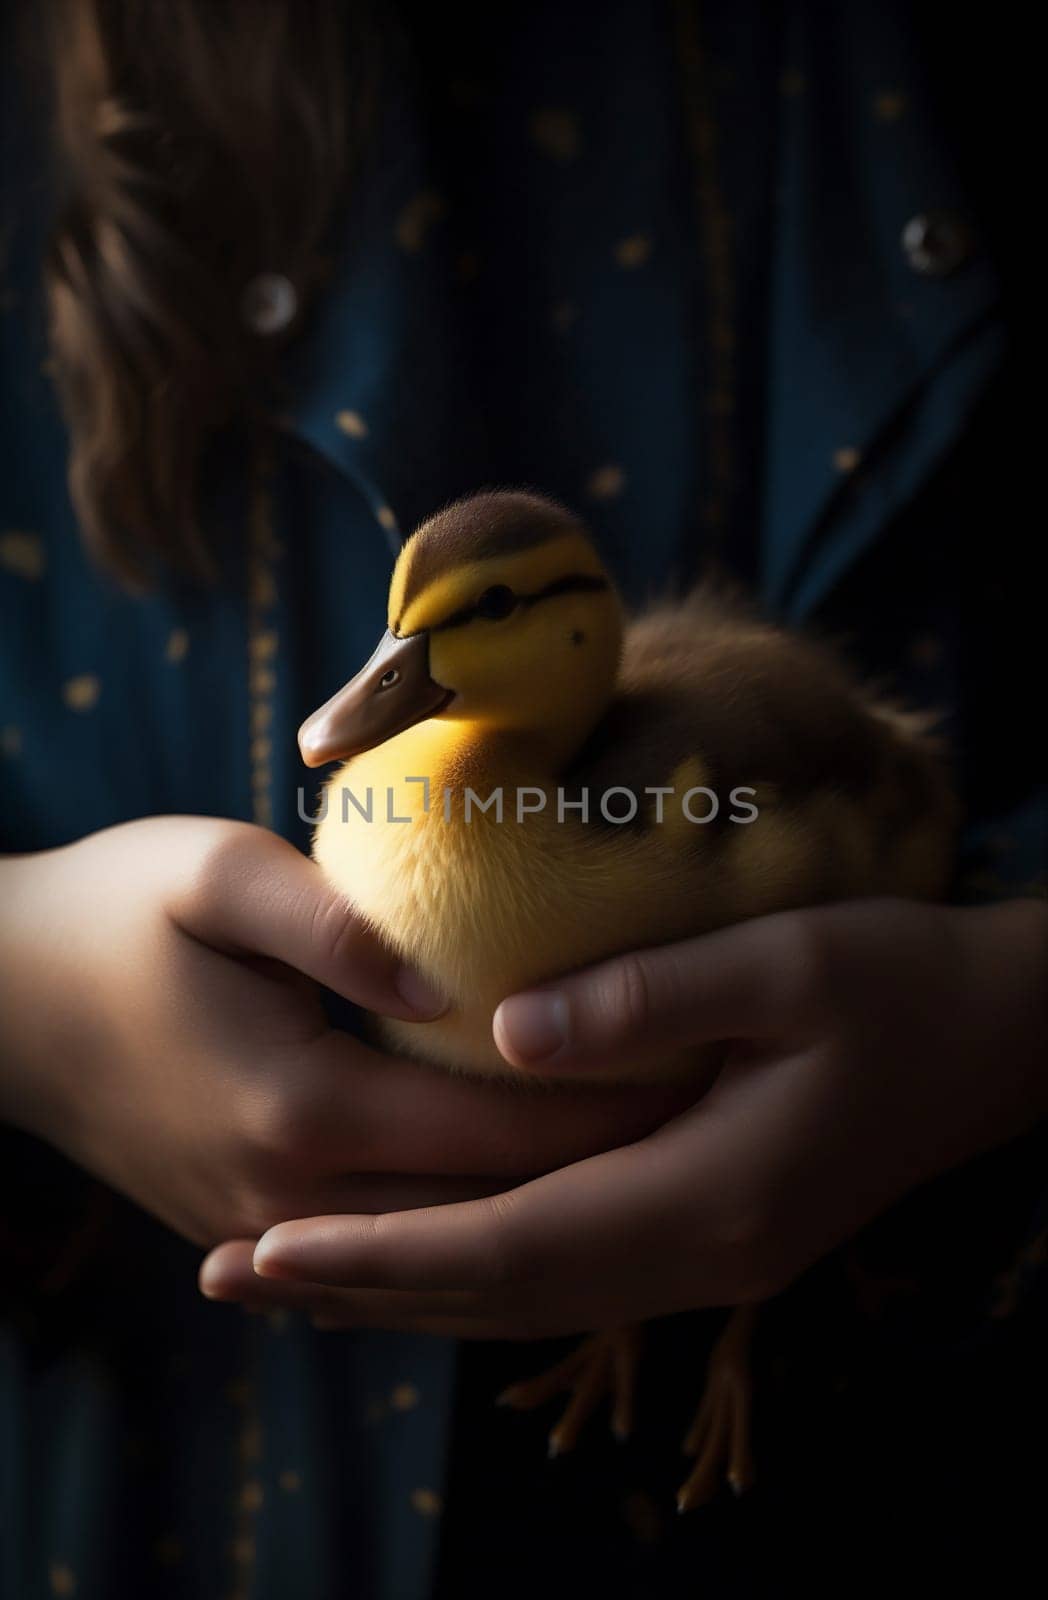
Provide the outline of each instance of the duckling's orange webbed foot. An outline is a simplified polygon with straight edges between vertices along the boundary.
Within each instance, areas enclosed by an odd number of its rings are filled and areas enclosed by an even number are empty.
[[[603,1399],[611,1398],[611,1430],[618,1439],[626,1439],[633,1430],[636,1371],[640,1353],[642,1330],[638,1325],[590,1335],[561,1362],[534,1377],[511,1385],[498,1396],[498,1403],[519,1410],[531,1410],[570,1390],[571,1398],[548,1437],[550,1457],[561,1455],[575,1446],[585,1426]]]
[[[758,1308],[746,1305],[733,1311],[710,1356],[703,1398],[682,1447],[685,1453],[695,1458],[695,1466],[677,1494],[677,1511],[686,1512],[709,1502],[726,1483],[739,1496],[752,1486],[755,1478],[751,1437],[752,1393],[751,1346]]]

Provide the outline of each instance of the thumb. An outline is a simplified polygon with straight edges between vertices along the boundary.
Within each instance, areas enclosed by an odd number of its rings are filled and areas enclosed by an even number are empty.
[[[600,1077],[614,1066],[624,1077],[641,1076],[646,1069],[700,1046],[741,1038],[769,1037],[795,1021],[810,989],[812,932],[801,913],[780,913],[671,945],[631,952],[570,975],[558,982],[504,999],[494,1015],[494,1037],[501,1054],[515,1066],[540,1070],[587,1069]]]
[[[182,896],[167,905],[170,916],[187,934],[208,945],[231,953],[261,955],[286,964],[352,1002],[373,1011],[404,1020],[431,1020],[447,1009],[444,999],[415,971],[384,946],[363,916],[326,880],[318,866],[278,835],[244,823],[226,827]]]

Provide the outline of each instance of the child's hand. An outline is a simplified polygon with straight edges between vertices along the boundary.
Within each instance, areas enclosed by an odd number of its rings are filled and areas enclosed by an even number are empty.
[[[553,1075],[661,1043],[729,1041],[725,1066],[708,1097],[650,1136],[486,1199],[380,1217],[328,1216],[286,1223],[271,1230],[252,1252],[229,1245],[221,1255],[222,1270],[245,1298],[302,1304],[332,1324],[416,1328],[465,1337],[528,1337],[610,1327],[684,1309],[764,1299],[913,1186],[1031,1127],[1048,1109],[1048,1066],[1045,1061],[1048,907],[1028,900],[976,911],[874,900],[769,917],[703,938],[611,961],[545,991],[503,1003],[495,1032],[507,1059]]]
[[[384,950],[306,858],[276,836],[250,825],[188,817],[150,819],[107,830],[66,848],[0,861],[0,1118],[38,1135],[197,1243],[259,1233],[276,1221],[308,1213],[399,1208],[480,1194],[645,1132],[681,1104],[679,1095],[579,1091],[557,1097],[562,1114],[550,1119],[543,1096],[513,1095],[383,1055],[326,1024],[318,984],[384,1015],[418,1019],[437,1014],[441,1003]]]

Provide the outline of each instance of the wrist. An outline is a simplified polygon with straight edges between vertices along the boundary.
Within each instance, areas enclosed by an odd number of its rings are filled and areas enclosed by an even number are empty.
[[[45,1138],[49,1137],[51,1092],[46,1067],[61,1046],[62,1022],[71,1001],[68,982],[63,978],[56,958],[65,944],[50,889],[55,859],[62,851],[45,852],[0,858],[0,1122]]]

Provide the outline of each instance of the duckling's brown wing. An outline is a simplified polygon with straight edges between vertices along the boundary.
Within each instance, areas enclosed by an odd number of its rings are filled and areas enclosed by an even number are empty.
[[[643,789],[668,784],[687,762],[692,782],[709,786],[721,801],[720,823],[727,819],[731,790],[744,785],[784,805],[803,807],[812,797],[830,792],[874,808],[886,829],[905,819],[940,816],[944,827],[951,825],[953,806],[939,751],[916,718],[906,718],[865,691],[832,651],[812,640],[765,623],[710,588],[702,588],[679,604],[662,607],[638,618],[627,630],[618,695],[565,778],[565,786],[588,786],[592,795],[618,785],[637,794],[641,817],[650,817],[652,802]]]

